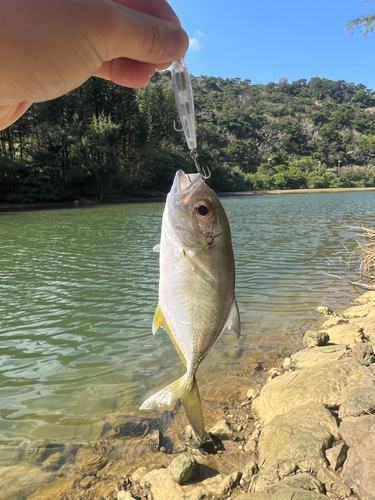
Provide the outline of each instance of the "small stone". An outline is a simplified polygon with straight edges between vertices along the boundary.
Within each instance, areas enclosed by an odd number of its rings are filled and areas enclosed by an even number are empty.
[[[349,447],[344,443],[340,443],[342,444],[337,445],[334,447],[326,450],[326,457],[329,463],[332,470],[335,471],[340,467],[342,466],[345,461],[347,456],[347,452]]]
[[[359,344],[355,344],[352,348],[352,357],[355,359],[363,365],[368,366],[373,363],[375,362],[375,355],[373,349],[373,348],[370,344],[366,343],[357,343]]]
[[[258,396],[259,392],[260,391],[252,388],[250,388],[247,392],[247,398],[250,399],[254,399]]]
[[[319,331],[307,330],[304,335],[303,342],[304,347],[309,348],[326,345],[329,340],[329,336],[327,332],[325,331]]]
[[[43,471],[52,471],[56,470],[60,468],[63,460],[60,453],[55,453],[51,455],[42,463],[41,469]]]
[[[160,431],[158,430],[152,432],[147,435],[149,441],[148,442],[149,445],[152,450],[155,451],[159,449],[160,443]]]
[[[129,492],[123,491],[119,491],[117,495],[117,500],[134,500],[134,498]]]
[[[255,462],[253,461],[249,461],[245,467],[242,473],[242,479],[245,483],[250,482],[251,479],[254,474],[256,474],[257,470],[257,466]]]
[[[363,415],[367,415],[375,413],[375,387],[367,387],[363,388],[357,388],[352,390],[347,396],[340,407],[339,413],[339,417],[341,420],[347,417],[358,417]]]
[[[160,452],[165,452],[166,450],[167,449],[163,446],[161,447],[160,448]]]
[[[131,475],[133,481],[140,481],[140,479],[147,473],[147,469],[146,467],[142,467],[138,469]]]
[[[215,495],[222,496],[231,492],[239,483],[242,476],[242,472],[236,471],[223,479],[215,489],[213,492]]]
[[[199,472],[199,466],[196,460],[193,455],[189,454],[184,454],[175,458],[171,463],[168,468],[172,474],[176,483],[181,485],[185,483],[196,476]]]
[[[333,472],[325,468],[321,468],[318,472],[317,477],[319,481],[325,485],[327,491],[334,494],[339,498],[345,498],[351,496],[351,490],[344,482],[344,481]]]
[[[332,315],[333,313],[333,311],[327,307],[325,306],[320,306],[317,308],[317,312],[324,315]]]
[[[354,338],[354,342],[355,344],[359,344],[363,343],[363,337],[359,335],[355,337]]]
[[[225,420],[219,422],[213,427],[208,431],[211,435],[212,434],[221,440],[235,440],[237,437],[237,433],[233,428],[229,427]]]
[[[257,445],[256,441],[252,439],[249,439],[249,440],[246,444],[244,448],[244,451],[247,453],[252,453],[256,451]]]
[[[291,359],[292,358],[288,357],[284,359],[283,365],[283,369],[286,370],[290,370],[291,366]]]
[[[261,433],[261,429],[256,429],[252,434],[250,437],[251,440],[258,441],[259,437]]]
[[[81,480],[80,483],[79,482],[81,488],[86,489],[91,486],[94,480],[96,480],[95,476],[87,476]]]

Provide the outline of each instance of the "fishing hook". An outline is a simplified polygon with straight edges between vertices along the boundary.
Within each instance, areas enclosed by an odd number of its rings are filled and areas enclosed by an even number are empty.
[[[202,176],[204,180],[210,179],[211,173],[208,167],[205,168],[200,166],[197,159],[198,158],[198,154],[196,149],[192,149],[190,152],[190,156],[193,160],[197,169],[198,173],[200,173]]]

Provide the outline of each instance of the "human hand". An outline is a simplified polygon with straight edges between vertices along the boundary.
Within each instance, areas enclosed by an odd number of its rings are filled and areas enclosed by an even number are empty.
[[[54,99],[78,87],[92,76],[97,76],[128,87],[138,88],[146,85],[156,69],[165,69],[170,66],[171,61],[183,55],[188,49],[188,37],[181,27],[178,18],[166,0],[0,0],[0,130],[10,125],[20,117],[32,103]]]

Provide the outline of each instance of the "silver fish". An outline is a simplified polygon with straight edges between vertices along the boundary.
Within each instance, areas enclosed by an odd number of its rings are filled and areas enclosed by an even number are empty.
[[[152,329],[154,335],[160,327],[166,330],[187,370],[184,376],[148,398],[139,409],[150,409],[167,405],[181,398],[189,421],[196,434],[202,441],[205,437],[204,422],[199,393],[195,375],[200,364],[205,358],[223,330],[233,330],[239,339],[240,323],[238,307],[235,297],[235,267],[230,228],[226,214],[217,196],[206,184],[200,174],[186,174],[181,170],[176,173],[172,187],[167,199],[163,217],[160,246],[154,248],[160,255],[159,303],[156,309]]]

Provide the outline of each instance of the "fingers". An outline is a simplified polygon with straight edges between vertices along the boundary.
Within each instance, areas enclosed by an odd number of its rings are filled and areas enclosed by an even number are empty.
[[[151,64],[143,63],[133,60],[125,58],[118,58],[111,61],[105,62],[102,65],[94,74],[94,76],[113,81],[114,83],[131,88],[140,88],[147,85],[151,77],[155,72],[156,66]]]
[[[94,74],[94,76],[113,81],[114,83],[131,88],[141,88],[147,85],[151,77],[157,69],[163,70],[168,68],[171,64],[171,62],[163,64],[159,64],[157,68],[154,64],[143,63],[125,58],[118,58],[111,61],[105,62],[102,65]]]
[[[155,17],[168,20],[176,24],[180,25],[179,19],[169,4],[166,0],[111,0],[123,6],[136,11],[145,13]]]
[[[167,63],[181,56],[187,51],[189,43],[187,34],[179,25],[170,21],[132,10],[117,3],[113,3],[110,21],[106,25],[108,31],[105,33],[106,47],[107,54],[102,60],[110,60],[121,57],[126,57],[133,60],[156,65]],[[143,0],[147,5],[151,2]]]

